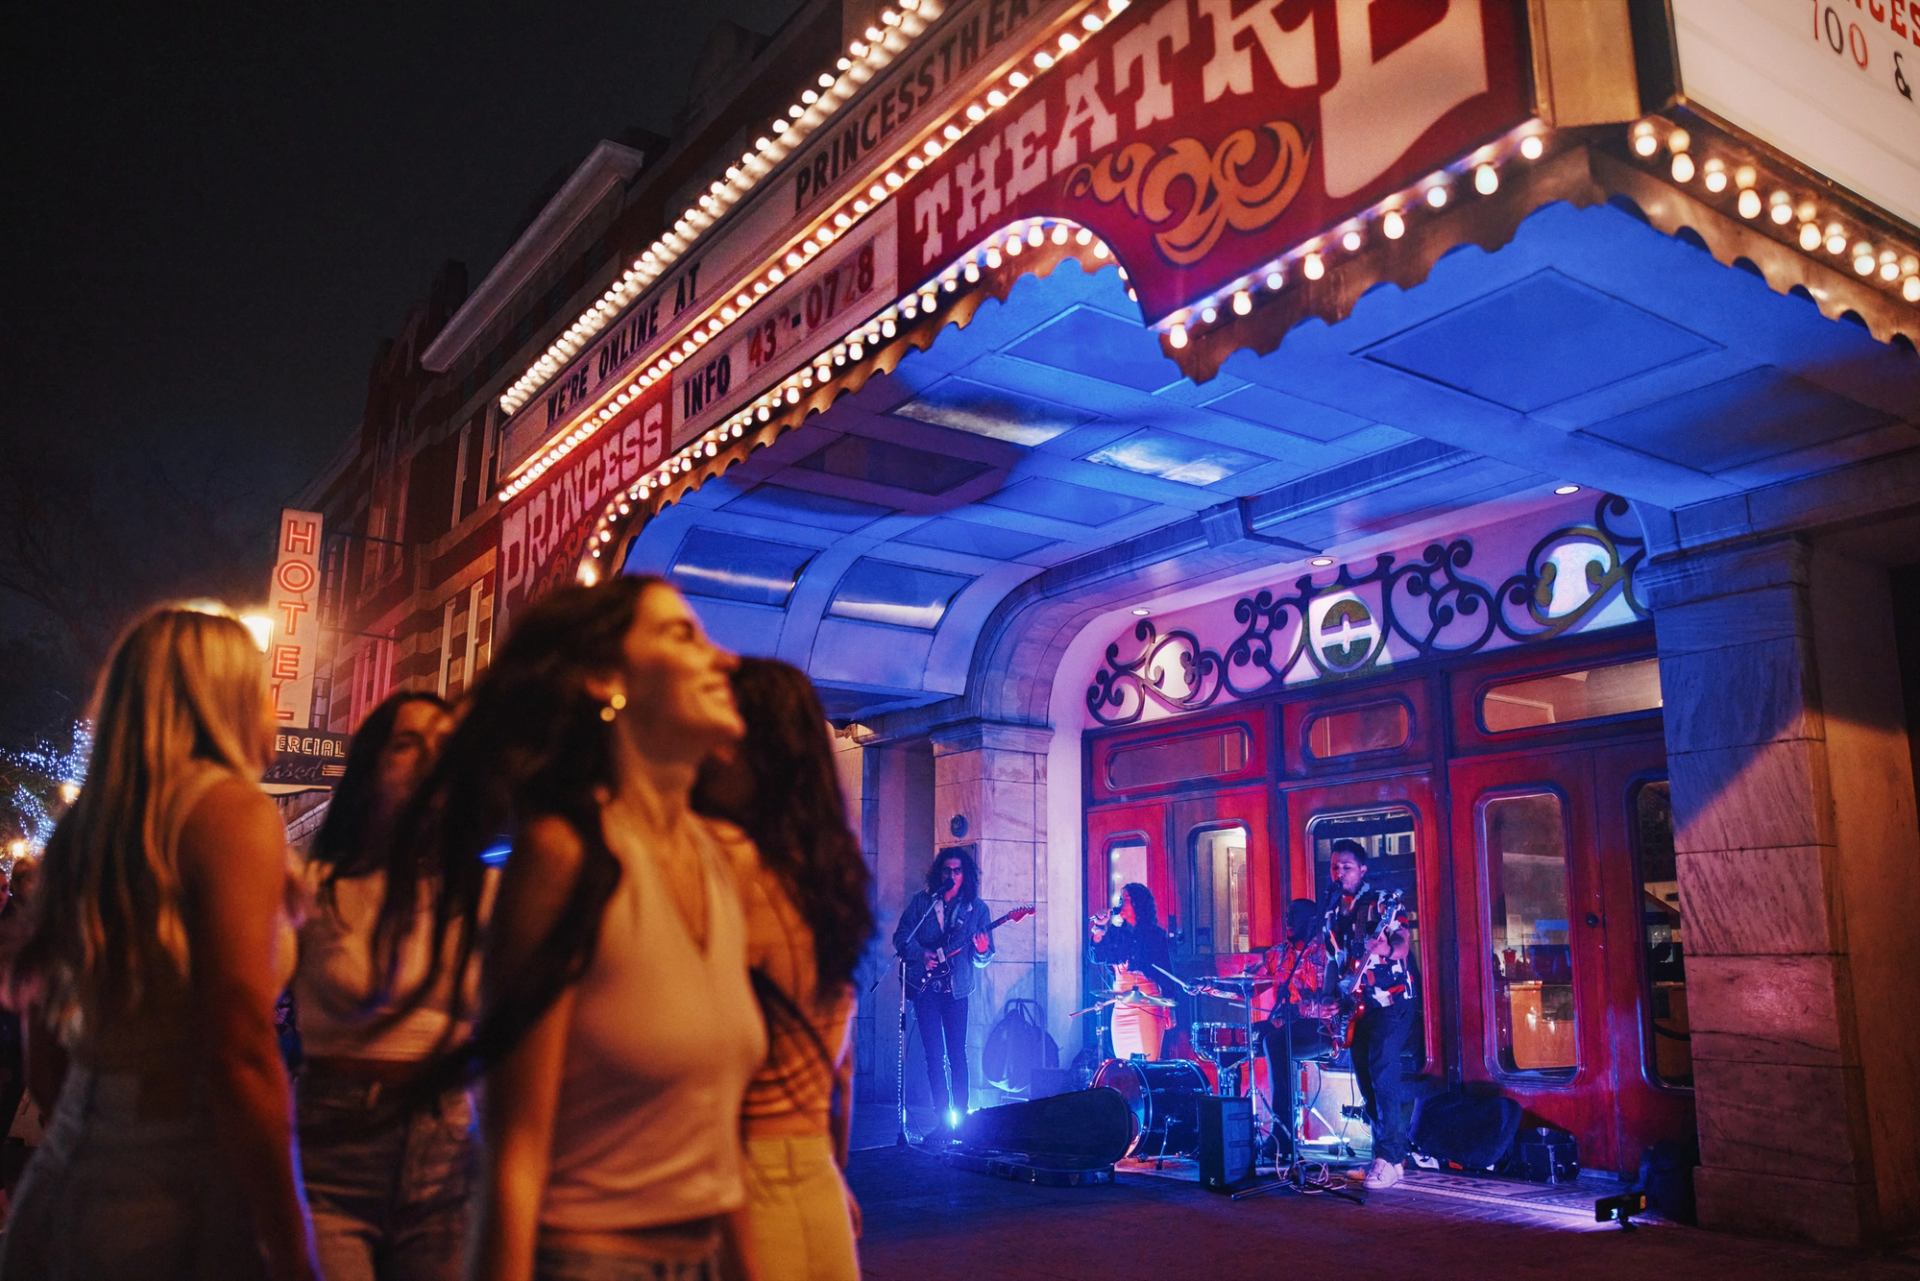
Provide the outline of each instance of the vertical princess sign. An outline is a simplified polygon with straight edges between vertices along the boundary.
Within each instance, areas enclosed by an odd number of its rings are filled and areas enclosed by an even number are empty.
[[[267,650],[272,703],[276,723],[287,728],[305,728],[310,725],[318,650],[323,517],[319,513],[283,509],[276,548],[276,560],[270,585],[268,612],[273,624]]]

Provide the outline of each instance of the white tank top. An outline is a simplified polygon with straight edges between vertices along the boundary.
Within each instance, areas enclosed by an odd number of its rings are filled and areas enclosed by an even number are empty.
[[[605,836],[623,874],[605,911],[596,951],[576,993],[555,1117],[549,1178],[540,1218],[541,1228],[564,1231],[616,1231],[652,1227],[725,1213],[743,1205],[740,1114],[747,1083],[767,1054],[767,1039],[747,975],[747,939],[740,893],[717,840],[705,830],[670,856],[701,860],[708,917],[705,950],[698,946],[676,909],[654,859],[610,808],[603,811]]]

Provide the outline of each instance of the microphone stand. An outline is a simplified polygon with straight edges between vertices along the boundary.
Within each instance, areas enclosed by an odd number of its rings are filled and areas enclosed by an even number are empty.
[[[908,1032],[907,961],[903,954],[897,958],[900,983],[899,1028],[896,1078],[897,1120],[896,1147],[908,1147],[907,1117],[904,1087],[904,1072],[906,1057]],[[931,896],[926,909],[905,936],[910,941],[925,921],[932,915],[937,899]]]

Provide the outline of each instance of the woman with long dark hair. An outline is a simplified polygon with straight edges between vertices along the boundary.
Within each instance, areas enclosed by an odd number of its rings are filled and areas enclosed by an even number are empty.
[[[855,1007],[854,971],[875,928],[869,900],[871,873],[849,826],[824,710],[806,674],[788,664],[769,659],[743,659],[731,682],[747,731],[744,741],[703,768],[695,794],[696,808],[737,824],[751,840],[759,858],[744,876],[750,959],[771,1032],[771,1052],[749,1087],[743,1111],[747,1158],[747,1245],[759,1281],[858,1281],[855,1208],[842,1176],[848,1151],[852,1100],[851,1025]]]
[[[38,908],[10,973],[12,994],[28,1011],[28,1056],[37,1089],[53,1095],[53,1115],[20,1186],[0,1252],[0,1277],[10,1281],[184,1281],[203,1277],[309,1280],[319,1275],[293,1148],[290,1092],[274,1033],[273,1007],[294,963],[285,830],[259,781],[274,747],[266,664],[247,629],[229,614],[197,606],[168,606],[146,615],[120,639],[103,675],[93,704],[94,746],[84,785],[46,846]]]
[[[1158,922],[1156,905],[1150,889],[1140,882],[1123,885],[1120,905],[1114,913],[1095,916],[1092,927],[1091,959],[1115,967],[1114,990],[1122,998],[1113,1008],[1110,1029],[1115,1055],[1122,1059],[1139,1056],[1159,1060],[1164,1036],[1174,1023],[1171,1005],[1163,995],[1162,980],[1171,961],[1168,935]]]
[[[525,610],[473,690],[461,720],[397,827],[394,854],[443,871],[431,907],[415,909],[422,877],[391,870],[375,950],[388,964],[420,921],[427,921],[429,973],[412,991],[429,991],[442,972],[457,974],[478,939],[488,880],[482,854],[512,834],[484,946],[479,1021],[456,1062],[483,1070],[482,1159],[469,1275],[481,1281],[713,1274],[726,1221],[744,1202],[738,1122],[747,1082],[766,1056],[767,1041],[748,978],[745,924],[733,868],[739,836],[694,814],[688,799],[700,762],[744,733],[728,680],[733,658],[710,643],[682,596],[658,578],[619,577],[597,587],[565,586]]]
[[[325,819],[313,840],[305,870],[311,906],[299,932],[300,957],[293,984],[305,1060],[295,1094],[302,1162],[321,1265],[329,1281],[454,1281],[460,1274],[476,1140],[472,1097],[457,1086],[425,1102],[408,1099],[404,1088],[469,1029],[453,1016],[452,974],[400,1013],[371,998],[388,987],[412,988],[425,973],[430,920],[411,932],[393,977],[375,971],[373,939],[387,882],[388,854],[396,818],[429,767],[452,723],[450,705],[430,692],[401,692],[377,705],[354,735]],[[440,870],[428,865],[421,903],[431,906]]]

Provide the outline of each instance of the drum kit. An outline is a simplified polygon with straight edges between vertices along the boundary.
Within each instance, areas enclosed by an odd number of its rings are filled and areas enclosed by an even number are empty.
[[[1136,1059],[1108,1059],[1097,1071],[1091,1084],[1113,1088],[1126,1100],[1134,1120],[1134,1137],[1126,1155],[1132,1159],[1157,1161],[1195,1156],[1199,1149],[1201,1098],[1215,1092],[1198,1064],[1178,1058],[1155,1061]],[[1252,1097],[1257,1110],[1264,1102],[1255,1089],[1252,1067],[1258,1044],[1253,992],[1272,985],[1273,979],[1251,975],[1216,977],[1192,984],[1162,969],[1161,974],[1189,995],[1209,997],[1242,1008],[1241,1020],[1197,1022],[1192,1026],[1191,1039],[1194,1051],[1217,1069],[1219,1095]],[[1131,1006],[1174,1007],[1174,999],[1137,990],[1111,993],[1069,1017]]]

